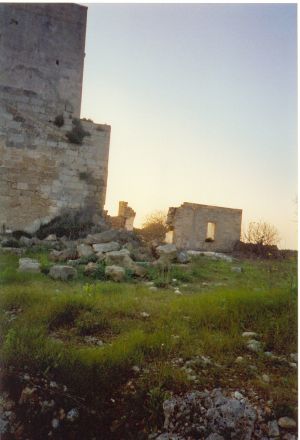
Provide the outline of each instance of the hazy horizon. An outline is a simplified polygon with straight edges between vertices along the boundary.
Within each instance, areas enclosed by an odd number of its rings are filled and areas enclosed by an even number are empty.
[[[243,209],[243,229],[251,221],[263,220],[276,226],[282,238],[280,248],[297,248],[296,196],[297,188],[297,6],[293,4],[88,4],[88,15],[83,86],[82,115],[99,123],[108,123],[112,126],[106,208],[112,214],[116,214],[119,200],[126,200],[137,213],[135,225],[140,225],[146,215],[156,210],[163,210],[189,202]]]

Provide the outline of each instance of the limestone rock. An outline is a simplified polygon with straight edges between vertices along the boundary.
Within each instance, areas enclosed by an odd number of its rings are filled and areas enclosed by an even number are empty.
[[[242,268],[238,266],[233,266],[231,269],[232,272],[241,273],[242,272]]]
[[[34,240],[31,238],[29,238],[25,236],[21,236],[19,240],[19,244],[22,246],[26,247],[30,247],[34,244]]]
[[[94,252],[92,246],[91,246],[87,244],[82,243],[78,245],[77,246],[77,252],[79,257],[87,257],[93,254]]]
[[[253,339],[250,339],[247,344],[247,348],[251,351],[255,352],[259,352],[263,350],[262,345],[260,342]]]
[[[117,230],[112,229],[110,230],[104,231],[100,233],[93,234],[89,234],[86,239],[86,243],[88,244],[92,244],[107,243],[112,242],[118,240],[119,236],[119,231]]]
[[[159,256],[159,258],[155,263],[157,264],[168,265],[176,261],[177,255],[177,249],[175,245],[173,244],[167,244],[165,245],[157,246],[156,251]]]
[[[280,433],[276,419],[268,422],[268,433],[270,437],[279,437]]]
[[[224,437],[216,433],[212,433],[205,439],[208,440],[224,440]]]
[[[49,235],[43,240],[48,241],[56,241],[57,239],[56,234],[51,234]]]
[[[203,256],[211,258],[217,260],[221,260],[229,262],[233,262],[233,258],[231,256],[221,253],[209,251],[203,251],[191,250],[187,250],[187,252],[190,257],[194,257]]]
[[[36,260],[29,258],[20,258],[19,261],[19,271],[24,272],[39,273],[40,271],[40,263]]]
[[[113,242],[101,243],[93,244],[92,246],[94,250],[97,254],[105,253],[113,251],[118,251],[120,248],[121,247],[119,243],[117,242],[111,241]]]
[[[93,262],[89,262],[85,267],[84,271],[84,275],[88,276],[92,276],[97,270],[98,266],[97,263]]]
[[[56,250],[52,250],[49,255],[49,258],[51,261],[58,262],[76,259],[78,255],[77,253],[77,249],[73,247],[71,247],[60,251]]]
[[[51,278],[65,281],[70,280],[76,277],[77,275],[77,271],[74,267],[65,265],[55,265],[50,268],[49,275]]]
[[[109,265],[111,266],[106,266],[105,270],[105,274],[106,276],[114,281],[119,282],[123,281],[125,278],[125,269],[122,267],[115,265]]]
[[[125,268],[134,270],[133,269],[135,268],[135,264],[131,258],[130,259],[130,254],[128,250],[126,249],[122,249],[120,250],[112,251],[107,253],[105,257],[105,261],[107,265],[118,265]]]
[[[225,438],[229,438],[243,440],[250,440],[254,431],[255,423],[257,416],[257,412],[247,400],[226,397],[219,388],[209,392],[192,391],[182,396],[174,396],[164,402],[163,407],[165,418],[164,428],[167,433],[171,433],[185,439],[188,438],[203,438],[211,440],[220,440]]]
[[[296,428],[296,421],[293,419],[289,417],[282,417],[278,419],[278,424],[281,428],[288,429]]]
[[[246,332],[243,332],[242,335],[243,338],[257,338],[258,336],[258,334],[254,332],[250,331]]]
[[[185,251],[180,251],[177,255],[177,259],[178,263],[185,264],[189,263],[191,260],[191,258],[189,254]]]

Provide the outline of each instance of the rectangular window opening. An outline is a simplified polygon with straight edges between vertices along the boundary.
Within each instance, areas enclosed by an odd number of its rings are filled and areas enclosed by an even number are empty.
[[[206,241],[205,239],[206,242],[211,242],[215,241],[215,232],[216,224],[212,222],[208,222],[207,225]]]

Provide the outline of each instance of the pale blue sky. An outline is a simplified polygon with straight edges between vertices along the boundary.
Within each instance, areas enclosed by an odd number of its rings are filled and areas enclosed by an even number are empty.
[[[296,4],[89,4],[82,109],[82,116],[92,118],[95,122],[111,124],[112,128],[106,209],[112,214],[116,213],[119,200],[126,200],[137,212],[137,226],[153,210],[177,206],[185,201],[231,207],[243,209],[243,227],[251,220],[264,220],[278,227],[282,238],[281,247],[296,247],[295,198],[297,194],[297,99]]]

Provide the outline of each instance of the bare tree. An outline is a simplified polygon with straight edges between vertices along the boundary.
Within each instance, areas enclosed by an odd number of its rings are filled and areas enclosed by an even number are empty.
[[[279,243],[280,239],[279,233],[276,227],[266,222],[260,221],[258,222],[250,222],[247,230],[243,235],[243,241],[249,243],[264,245],[276,245]]]
[[[147,241],[151,241],[155,240],[160,242],[164,241],[167,230],[166,219],[167,217],[165,212],[161,211],[155,211],[147,216],[144,222],[140,231],[139,232],[143,237]]]

